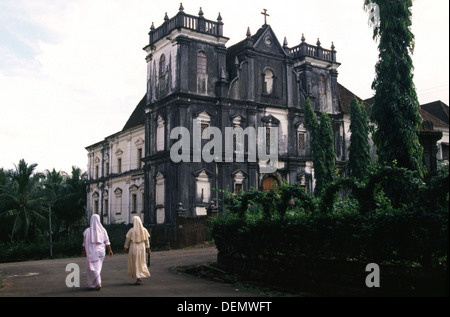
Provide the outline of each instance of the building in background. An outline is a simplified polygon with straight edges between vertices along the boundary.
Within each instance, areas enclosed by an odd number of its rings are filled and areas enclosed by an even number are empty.
[[[133,216],[140,216],[143,220],[144,204],[144,174],[143,165],[145,138],[144,109],[146,99],[145,95],[121,131],[112,135],[97,143],[86,147],[88,154],[88,166],[87,219],[94,213],[100,215],[103,223],[107,224],[122,223],[129,224]]]

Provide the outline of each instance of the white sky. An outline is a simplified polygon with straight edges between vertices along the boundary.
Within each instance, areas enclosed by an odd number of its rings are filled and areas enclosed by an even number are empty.
[[[0,0],[0,167],[11,170],[23,157],[27,163],[38,163],[37,170],[54,169],[70,172],[72,164],[86,171],[87,155],[85,147],[121,130],[137,104],[144,95],[146,87],[146,70],[144,46],[148,44],[148,31],[153,21],[156,27],[162,24],[165,11],[172,18],[178,11],[180,0],[127,0]],[[268,21],[281,43],[286,35],[290,47],[298,45],[303,32],[307,43],[315,44],[319,37],[323,48],[329,48],[333,40],[337,51],[337,59],[340,64],[338,81],[363,99],[371,97],[373,93],[370,87],[374,77],[374,66],[377,60],[377,44],[372,39],[372,30],[368,24],[368,15],[363,9],[363,0],[227,0],[184,0],[183,5],[187,14],[197,15],[201,6],[206,19],[215,20],[220,11],[224,24],[224,35],[230,38],[227,47],[245,38],[247,26],[253,34],[263,25],[262,9],[266,8],[269,14]],[[449,0],[414,0],[412,33],[416,36],[415,52],[413,56],[415,81],[420,104],[440,100],[449,105]]]

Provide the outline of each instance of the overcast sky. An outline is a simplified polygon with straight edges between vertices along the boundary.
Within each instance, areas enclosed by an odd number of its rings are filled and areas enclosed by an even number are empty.
[[[146,70],[144,46],[148,44],[148,31],[153,21],[156,27],[162,24],[165,11],[172,18],[178,11],[180,0],[0,0],[0,167],[11,170],[23,157],[29,164],[38,163],[37,170],[53,169],[70,172],[73,165],[87,170],[87,153],[85,148],[122,129],[133,110],[145,93],[146,85]],[[268,21],[281,43],[286,35],[290,47],[298,45],[303,32],[308,43],[315,44],[319,37],[323,48],[329,48],[334,41],[340,66],[338,82],[365,100],[372,96],[371,84],[374,77],[374,66],[377,60],[377,43],[372,40],[372,30],[368,23],[368,15],[363,9],[363,0],[226,0],[184,0],[183,5],[187,14],[197,15],[201,6],[206,18],[215,21],[220,11],[224,24],[224,35],[230,38],[227,47],[243,39],[249,26],[253,35],[262,25],[265,18],[260,14],[264,7],[270,15]],[[449,0],[414,0],[412,33],[416,36],[415,52],[413,56],[415,81],[420,104],[442,99],[448,106],[449,95]]]

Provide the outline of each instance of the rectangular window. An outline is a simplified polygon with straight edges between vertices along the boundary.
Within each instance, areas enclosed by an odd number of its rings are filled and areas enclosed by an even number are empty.
[[[266,153],[270,153],[271,137],[271,132],[270,128],[266,127]]]
[[[109,176],[109,162],[106,162],[105,165],[105,176]]]
[[[208,135],[209,136],[204,136],[204,134],[203,134],[206,129],[210,127],[209,123],[201,123],[201,139],[204,140],[210,140],[210,136]]]
[[[198,52],[197,57],[197,73],[201,73],[206,74],[207,72],[207,58],[206,53],[201,51],[202,52]]]
[[[158,173],[158,174],[156,177],[156,182],[155,199],[155,203],[157,208],[163,207],[164,206],[165,198],[165,184],[164,177],[162,174]]]
[[[163,119],[160,116],[158,119],[156,131],[156,150],[159,151],[163,151],[165,146],[164,142],[165,134],[165,128]]]
[[[137,196],[136,194],[132,194],[132,202],[131,211],[132,213],[136,213],[137,207]]]
[[[166,72],[166,62],[165,55],[163,54],[160,59],[159,65],[160,67],[159,73],[160,71],[160,76],[164,76]]]
[[[99,177],[99,167],[97,164],[95,167],[95,178],[98,179]]]
[[[94,214],[98,214],[99,212],[99,204],[98,200],[94,200]]]
[[[118,196],[117,194],[116,196],[116,201],[115,199],[116,203],[115,201],[116,207],[116,213],[114,214],[119,215],[120,215],[122,210],[122,195]]]
[[[243,189],[243,184],[241,183],[235,183],[235,191],[233,191],[237,194],[239,194]]]
[[[122,160],[123,159],[119,158],[117,160],[117,166],[118,164],[117,171],[119,174],[122,173]]]
[[[305,148],[305,134],[303,133],[299,133],[298,136],[298,145],[300,150],[304,150]]]
[[[137,167],[139,170],[142,166],[142,149],[138,149],[137,154]]]

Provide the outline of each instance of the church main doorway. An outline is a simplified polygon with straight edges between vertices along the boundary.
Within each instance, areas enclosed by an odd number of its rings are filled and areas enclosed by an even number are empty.
[[[278,180],[273,176],[268,176],[264,179],[263,184],[263,190],[264,192],[267,191],[274,189],[274,186],[277,185],[278,185]]]

